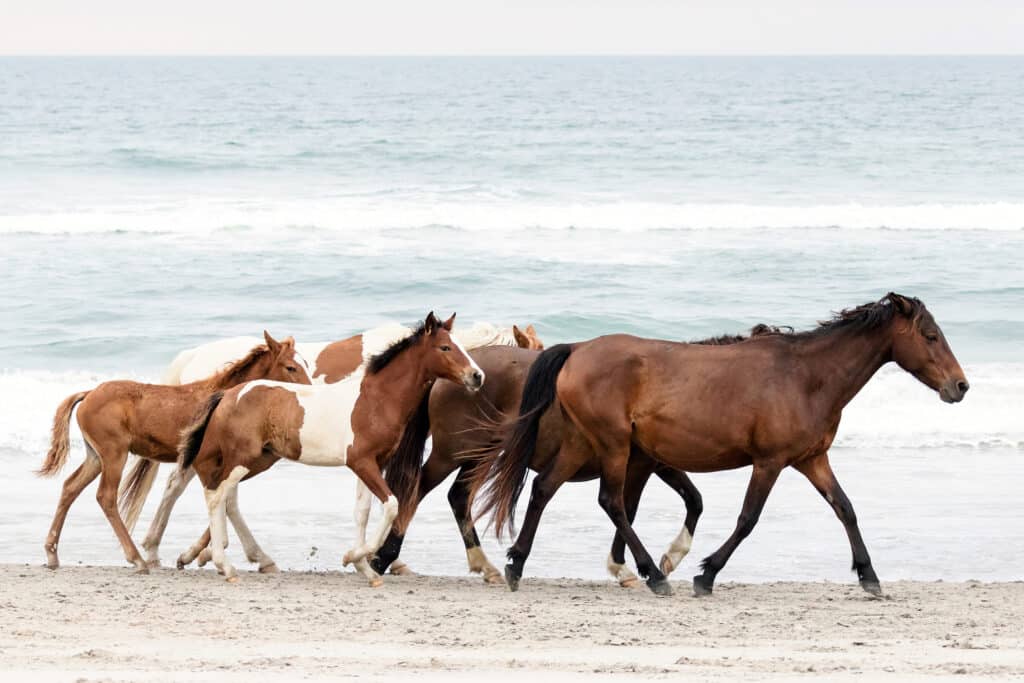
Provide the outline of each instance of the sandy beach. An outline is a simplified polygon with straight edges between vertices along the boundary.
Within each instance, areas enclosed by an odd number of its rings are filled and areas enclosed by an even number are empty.
[[[389,577],[381,589],[370,589],[356,574],[287,572],[267,577],[245,571],[239,584],[228,584],[211,571],[158,570],[144,577],[118,567],[69,567],[53,572],[29,565],[0,565],[0,666],[7,680],[148,681],[191,680],[263,681],[369,679],[520,680],[532,671],[567,678],[632,680],[696,675],[702,678],[788,680],[822,676],[867,680],[955,676],[958,680],[1015,678],[1024,675],[1024,640],[1019,623],[1024,609],[1024,582],[992,583],[895,582],[885,585],[886,598],[872,599],[853,584],[819,583],[722,584],[711,599],[692,599],[687,584],[677,582],[673,598],[657,598],[644,589],[622,589],[609,582],[526,578],[519,593],[483,584],[477,577]]]

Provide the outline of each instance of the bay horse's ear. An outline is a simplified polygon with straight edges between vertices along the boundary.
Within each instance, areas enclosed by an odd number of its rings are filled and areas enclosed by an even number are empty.
[[[264,330],[264,338],[269,351],[275,354],[279,353],[281,348],[281,344],[274,339],[269,333],[268,331]]]
[[[512,329],[514,338],[518,346],[522,348],[529,348],[529,338],[514,324]]]
[[[448,319],[442,323],[442,327],[446,330],[450,332],[452,329],[456,315],[454,311],[449,319]]]
[[[439,324],[439,322],[432,310],[427,316],[424,323],[424,329],[427,334],[433,334]]]
[[[913,311],[913,305],[907,298],[894,292],[890,292],[887,296],[897,312],[905,316],[909,316]]]

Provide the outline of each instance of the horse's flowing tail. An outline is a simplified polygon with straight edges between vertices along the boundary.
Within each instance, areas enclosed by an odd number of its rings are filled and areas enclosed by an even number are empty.
[[[158,470],[158,463],[150,459],[138,457],[127,477],[122,482],[119,493],[118,502],[120,514],[129,532],[133,532],[146,500],[155,480]]]
[[[386,466],[385,478],[388,486],[399,501],[399,512],[393,527],[396,533],[403,534],[418,506],[419,488],[425,442],[430,432],[429,407],[430,392],[428,390],[410,421],[406,426],[399,445]]]
[[[479,465],[473,469],[470,499],[475,499],[477,492],[483,490],[477,518],[493,512],[493,523],[499,536],[507,525],[510,534],[515,534],[514,516],[517,502],[524,486],[529,466],[535,451],[540,419],[555,399],[557,378],[573,349],[570,344],[558,344],[542,352],[530,368],[521,399],[518,418],[507,427],[508,431],[500,447],[503,451],[493,458],[482,458]]]
[[[69,452],[69,442],[70,420],[74,407],[88,395],[89,391],[83,391],[69,396],[59,405],[55,414],[51,434],[51,445],[43,464],[36,472],[37,475],[49,477],[58,473],[65,465]]]
[[[179,455],[179,467],[184,470],[189,468],[195,460],[202,445],[210,419],[223,398],[223,392],[213,392],[196,413],[191,424],[182,430],[178,449]]]

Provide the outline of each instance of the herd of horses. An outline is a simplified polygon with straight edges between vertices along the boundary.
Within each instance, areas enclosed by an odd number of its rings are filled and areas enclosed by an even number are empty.
[[[175,502],[196,475],[202,484],[210,525],[178,559],[177,567],[212,561],[229,582],[239,578],[225,551],[229,519],[248,559],[264,573],[278,571],[275,562],[258,544],[238,508],[238,484],[263,472],[283,458],[314,466],[348,466],[357,476],[355,503],[356,538],[344,558],[377,587],[384,572],[411,572],[399,559],[403,537],[422,498],[457,471],[448,496],[472,571],[517,590],[545,506],[564,482],[600,479],[598,502],[616,528],[607,566],[622,586],[636,585],[640,579],[626,566],[625,547],[630,549],[639,574],[656,595],[672,594],[667,578],[688,553],[702,508],[701,495],[687,474],[752,466],[751,478],[734,531],[719,549],[704,559],[692,585],[697,596],[711,594],[716,577],[742,540],[750,533],[781,470],[790,465],[805,476],[830,505],[847,532],[860,585],[871,594],[882,593],[851,504],[830,467],[828,454],[845,406],[883,365],[893,361],[949,403],[962,401],[969,385],[939,326],[921,301],[890,292],[879,300],[842,311],[807,332],[758,324],[747,336],[730,335],[686,343],[615,334],[544,349],[534,329],[477,324],[459,338],[453,333],[454,315],[443,321],[430,314],[412,330],[393,323],[335,343],[298,344],[293,340],[237,338],[214,342],[179,353],[161,385],[115,380],[67,397],[55,412],[50,449],[39,473],[54,476],[68,460],[72,411],[85,441],[86,459],[65,482],[45,545],[48,567],[57,568],[60,535],[68,510],[83,489],[99,476],[97,499],[130,562],[142,573],[159,564],[159,544]],[[687,510],[683,526],[657,564],[631,527],[643,489],[653,474],[680,494]],[[130,536],[162,462],[175,464],[141,551]],[[502,574],[482,551],[474,522],[487,516],[499,535],[506,529],[516,536]],[[521,529],[515,534],[515,509],[531,469],[536,472]],[[380,521],[368,536],[369,515],[374,497],[382,506]],[[130,453],[138,456],[127,478],[122,475]]]

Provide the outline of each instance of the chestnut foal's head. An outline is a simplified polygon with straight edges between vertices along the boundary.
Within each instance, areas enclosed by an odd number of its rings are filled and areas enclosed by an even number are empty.
[[[524,331],[514,324],[512,329],[515,340],[518,347],[530,350],[544,350],[544,343],[539,338],[533,325],[529,324]]]
[[[268,351],[260,361],[255,369],[258,374],[255,378],[303,384],[312,384],[311,371],[307,363],[295,349],[295,339],[290,336],[279,342],[272,337],[268,332],[264,330],[264,337]]]
[[[894,309],[893,360],[901,367],[927,386],[936,391],[944,402],[953,403],[961,401],[969,388],[969,384],[942,331],[922,302],[891,292],[887,297]]]

